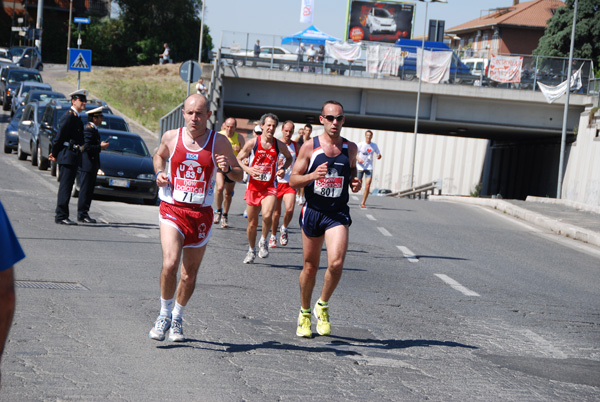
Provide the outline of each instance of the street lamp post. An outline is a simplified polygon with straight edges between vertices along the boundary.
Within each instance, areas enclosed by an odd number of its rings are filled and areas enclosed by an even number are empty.
[[[201,61],[203,40],[203,31],[205,12],[205,6],[206,0],[202,0],[202,6],[201,21],[200,36],[199,45],[198,60],[198,64],[201,65]]]
[[[557,193],[556,198],[561,199],[562,195],[563,171],[567,124],[568,110],[570,97],[572,68],[574,48],[575,31],[578,8],[578,0],[575,0],[574,7],[574,13],[572,26],[571,37],[569,60],[567,76],[568,83],[567,86],[566,97],[564,109],[563,118],[559,164],[559,168],[557,186]]]
[[[414,132],[413,141],[413,145],[411,161],[410,182],[410,187],[413,188],[414,186],[414,175],[415,165],[416,149],[418,128],[419,112],[421,90],[423,67],[424,52],[425,34],[427,26],[428,3],[433,2],[447,3],[447,0],[418,0],[426,4],[423,35],[422,40],[422,48],[419,73],[419,81],[415,117]]]

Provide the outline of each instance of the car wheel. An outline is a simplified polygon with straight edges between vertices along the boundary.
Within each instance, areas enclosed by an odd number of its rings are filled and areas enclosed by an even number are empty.
[[[20,141],[19,143],[18,141],[17,152],[17,156],[19,160],[26,160],[27,158],[27,154],[23,152]]]
[[[57,174],[57,166],[56,161],[52,161],[50,164],[50,172],[51,176],[56,176]]]
[[[59,183],[60,179],[60,168],[57,164],[56,166],[56,179]]]
[[[3,103],[3,106],[2,107],[4,111],[8,111],[10,107],[10,105],[6,99],[5,99]]]
[[[31,160],[32,166],[38,166],[38,149],[36,145],[32,143],[31,148],[32,149]]]
[[[42,156],[42,151],[40,146],[38,144],[37,151],[37,156],[38,166],[38,170],[47,170],[48,168],[48,159],[47,159]]]
[[[43,71],[43,65],[41,62],[40,65],[39,63],[37,67],[36,67],[38,71],[41,71],[39,72]]]
[[[12,148],[6,144],[6,139],[5,137],[4,149],[4,153],[10,154],[11,152],[12,154]]]

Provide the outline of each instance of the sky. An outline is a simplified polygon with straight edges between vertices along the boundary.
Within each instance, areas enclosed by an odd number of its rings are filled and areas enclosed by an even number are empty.
[[[221,32],[237,32],[284,36],[288,36],[307,28],[310,24],[299,22],[300,16],[301,0],[205,0],[205,22],[209,29],[216,48],[221,40]],[[480,17],[482,11],[495,8],[511,6],[514,0],[447,0],[447,3],[429,3],[427,19],[445,20],[446,29],[454,27],[463,23]],[[313,25],[325,33],[340,39],[344,39],[346,24],[348,0],[314,0],[314,16]],[[414,0],[405,2],[416,4],[416,9],[414,27],[414,36],[422,35],[424,28],[426,6],[424,2]],[[224,34],[224,45],[227,39],[231,34]]]

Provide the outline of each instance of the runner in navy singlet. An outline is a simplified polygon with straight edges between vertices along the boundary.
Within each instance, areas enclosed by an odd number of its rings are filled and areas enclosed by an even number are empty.
[[[340,280],[348,243],[348,233],[351,222],[348,205],[348,186],[355,193],[361,190],[361,181],[356,177],[357,173],[356,165],[357,145],[341,137],[341,131],[345,119],[342,105],[336,101],[327,101],[323,106],[319,119],[324,128],[324,133],[305,142],[299,153],[290,178],[290,186],[294,188],[305,188],[306,203],[301,210],[300,223],[302,231],[304,263],[300,278],[301,306],[296,334],[303,337],[311,337],[311,299],[319,266],[320,257],[323,241],[326,245],[328,263],[320,298],[315,305],[314,312],[317,322],[317,332],[321,335],[329,335],[331,331],[328,302]]]

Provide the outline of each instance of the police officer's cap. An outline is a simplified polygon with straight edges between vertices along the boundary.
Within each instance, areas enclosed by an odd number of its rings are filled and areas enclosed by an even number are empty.
[[[102,106],[91,110],[87,111],[88,118],[89,117],[101,116],[104,108],[103,106]]]
[[[71,93],[68,95],[72,98],[70,99],[79,99],[83,101],[86,101],[89,93],[87,90],[83,89],[79,90],[78,90]]]

